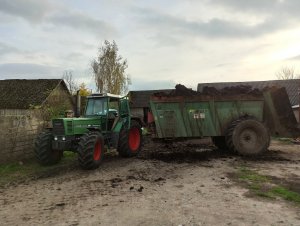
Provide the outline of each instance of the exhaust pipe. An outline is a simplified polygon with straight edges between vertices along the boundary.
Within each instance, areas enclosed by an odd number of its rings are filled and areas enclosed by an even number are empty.
[[[76,117],[80,117],[81,113],[81,99],[80,90],[78,90],[76,96]]]

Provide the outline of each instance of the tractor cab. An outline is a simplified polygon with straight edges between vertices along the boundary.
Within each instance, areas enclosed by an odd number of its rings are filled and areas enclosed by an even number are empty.
[[[98,115],[116,117],[118,113],[119,105],[120,100],[127,98],[117,95],[107,93],[105,94],[93,94],[87,97],[87,102],[85,112],[85,117],[93,117]]]
[[[107,93],[103,94],[93,94],[87,97],[87,102],[84,115],[84,118],[101,118],[101,129],[104,131],[110,131],[114,129],[117,125],[120,119],[128,117],[130,113],[127,97]]]

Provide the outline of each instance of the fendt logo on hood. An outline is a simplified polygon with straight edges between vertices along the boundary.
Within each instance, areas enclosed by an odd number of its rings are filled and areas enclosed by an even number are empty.
[[[74,127],[78,128],[82,128],[95,127],[100,127],[100,125],[98,124],[94,124],[92,125],[77,125]]]

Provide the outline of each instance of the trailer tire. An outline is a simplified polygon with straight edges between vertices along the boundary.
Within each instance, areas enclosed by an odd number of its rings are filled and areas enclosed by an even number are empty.
[[[226,139],[226,143],[230,150],[231,150],[242,155],[257,155],[262,153],[266,151],[270,144],[270,135],[268,130],[263,123],[257,120],[252,118],[246,119],[240,119],[233,122],[229,128],[227,132]]]
[[[218,149],[223,150],[228,150],[228,147],[226,143],[226,139],[225,136],[213,136],[215,137],[211,137],[213,143]]]
[[[78,161],[81,168],[88,170],[95,169],[99,167],[103,158],[104,146],[104,141],[103,137],[101,133],[96,131],[90,131],[81,137],[80,142],[79,142],[77,151],[78,153]]]
[[[117,150],[120,156],[125,157],[131,157],[135,156],[140,152],[142,145],[142,133],[141,126],[137,121],[133,120],[132,122],[131,120],[131,125],[129,130],[124,128],[120,131],[118,146]]]
[[[44,131],[38,135],[35,141],[34,150],[35,156],[38,162],[42,165],[52,165],[58,163],[61,159],[63,155],[63,152],[58,150],[53,150],[52,147],[52,142],[53,136],[51,132],[52,131]]]

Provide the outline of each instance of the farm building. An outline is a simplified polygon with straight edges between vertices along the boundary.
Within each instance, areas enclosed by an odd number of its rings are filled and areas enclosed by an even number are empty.
[[[197,92],[202,92],[204,87],[213,87],[217,89],[222,89],[226,87],[237,86],[245,85],[254,87],[253,88],[261,89],[268,86],[270,87],[273,86],[285,87],[286,90],[289,97],[290,103],[296,118],[299,123],[299,103],[300,99],[299,95],[300,89],[300,79],[289,79],[287,80],[280,80],[260,81],[238,82],[231,82],[209,83],[199,83],[197,87]]]
[[[27,80],[0,80],[0,142],[1,146],[0,153],[0,162],[4,162],[32,157],[34,140],[36,136],[42,129],[48,125],[50,119],[56,116],[63,115],[65,110],[73,110],[74,106],[71,96],[65,82],[61,79],[49,79]]]

